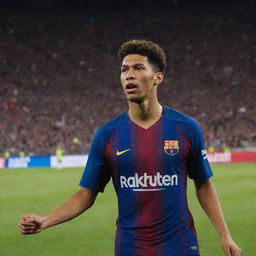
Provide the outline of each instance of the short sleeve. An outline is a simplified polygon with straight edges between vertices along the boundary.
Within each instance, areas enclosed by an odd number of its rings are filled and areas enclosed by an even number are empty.
[[[99,129],[96,133],[92,141],[88,158],[88,160],[81,179],[79,185],[96,191],[103,192],[106,185],[109,181],[110,179],[110,174],[105,157],[105,145],[106,137],[105,140],[101,129]]]
[[[188,175],[191,179],[195,179],[204,180],[209,179],[213,174],[210,166],[208,161],[206,148],[205,147],[203,134],[199,125],[194,119],[192,125],[190,128],[189,135],[190,133],[191,150],[188,159]]]

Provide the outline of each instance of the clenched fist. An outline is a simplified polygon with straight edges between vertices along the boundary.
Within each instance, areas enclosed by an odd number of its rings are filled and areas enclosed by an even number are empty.
[[[30,234],[35,234],[41,232],[44,228],[43,224],[44,222],[44,218],[40,216],[33,214],[26,214],[22,216],[20,220],[20,232],[25,235]]]

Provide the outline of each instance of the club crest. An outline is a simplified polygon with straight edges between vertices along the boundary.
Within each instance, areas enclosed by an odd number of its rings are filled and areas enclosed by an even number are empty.
[[[177,140],[165,140],[164,143],[164,149],[165,153],[172,156],[176,155],[179,151],[179,141]]]

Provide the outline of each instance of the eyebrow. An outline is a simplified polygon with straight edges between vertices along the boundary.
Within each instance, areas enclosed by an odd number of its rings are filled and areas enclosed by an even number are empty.
[[[132,65],[130,65],[131,66],[142,66],[140,65],[146,66],[142,63],[136,63]],[[122,64],[121,67],[129,67],[129,66],[129,65],[123,64],[125,65]]]

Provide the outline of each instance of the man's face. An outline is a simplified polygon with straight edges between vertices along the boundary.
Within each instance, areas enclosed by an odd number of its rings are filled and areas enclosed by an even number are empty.
[[[152,65],[148,61],[148,57],[137,54],[131,54],[126,56],[123,60],[121,67],[121,75],[120,77],[122,86],[127,99],[131,102],[141,103],[152,96],[155,89],[155,86],[157,83],[156,73],[153,69]]]

